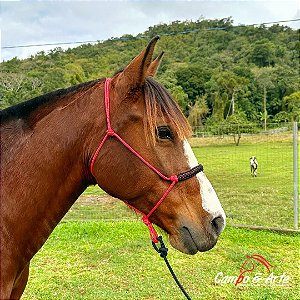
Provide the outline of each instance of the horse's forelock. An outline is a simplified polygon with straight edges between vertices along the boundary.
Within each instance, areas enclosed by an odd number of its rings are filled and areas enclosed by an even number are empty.
[[[158,124],[157,120],[160,116],[166,123],[170,123],[175,131],[176,131],[180,139],[188,138],[191,134],[191,129],[189,124],[187,120],[181,111],[178,105],[166,89],[151,77],[147,77],[145,81],[145,119],[144,126],[146,135],[149,142],[155,143],[156,139],[155,134],[155,130]]]

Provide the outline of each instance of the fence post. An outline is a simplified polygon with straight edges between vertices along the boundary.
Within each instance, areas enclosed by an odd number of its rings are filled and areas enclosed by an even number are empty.
[[[298,176],[298,123],[294,121],[293,126],[293,168],[294,196],[294,229],[298,231],[298,203],[299,199],[298,188],[299,183]]]

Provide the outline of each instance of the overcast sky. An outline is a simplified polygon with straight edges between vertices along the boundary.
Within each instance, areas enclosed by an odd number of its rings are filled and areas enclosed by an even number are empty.
[[[248,24],[259,23],[300,18],[299,0],[277,0],[261,1],[257,0],[247,1],[174,1],[145,0],[139,1],[37,1],[0,1],[0,7],[1,47],[10,46],[47,43],[95,40],[104,40],[111,37],[119,37],[125,34],[135,35],[144,32],[150,26],[160,23],[167,23],[177,20],[196,20],[201,17],[213,19],[232,16],[235,24]],[[7,49],[2,49],[0,61],[10,59],[14,57],[24,58],[42,50],[48,50],[56,46],[38,47]],[[282,24],[296,28],[300,28],[300,22]],[[65,49],[70,46],[60,46]]]

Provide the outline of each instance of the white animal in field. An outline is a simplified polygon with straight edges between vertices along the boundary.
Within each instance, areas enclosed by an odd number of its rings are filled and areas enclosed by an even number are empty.
[[[251,175],[255,177],[257,176],[258,161],[257,160],[255,156],[251,156],[250,161],[250,165]]]

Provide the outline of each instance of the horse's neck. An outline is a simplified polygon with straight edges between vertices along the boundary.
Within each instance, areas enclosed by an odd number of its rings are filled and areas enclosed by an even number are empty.
[[[89,134],[94,134],[95,129],[91,120],[95,122],[96,114],[90,106],[90,97],[84,97],[66,107],[54,109],[50,114],[38,121],[33,129],[22,136],[19,145],[15,141],[14,157],[4,167],[5,187],[2,194],[5,200],[5,211],[3,211],[4,218],[8,219],[7,228],[14,228],[10,225],[17,219],[22,225],[14,229],[13,235],[19,245],[23,244],[28,251],[29,256],[35,253],[47,238],[54,228],[78,197],[89,184],[88,160],[90,153],[95,149]],[[31,250],[29,245],[35,245]],[[83,111],[81,106],[86,107]]]

